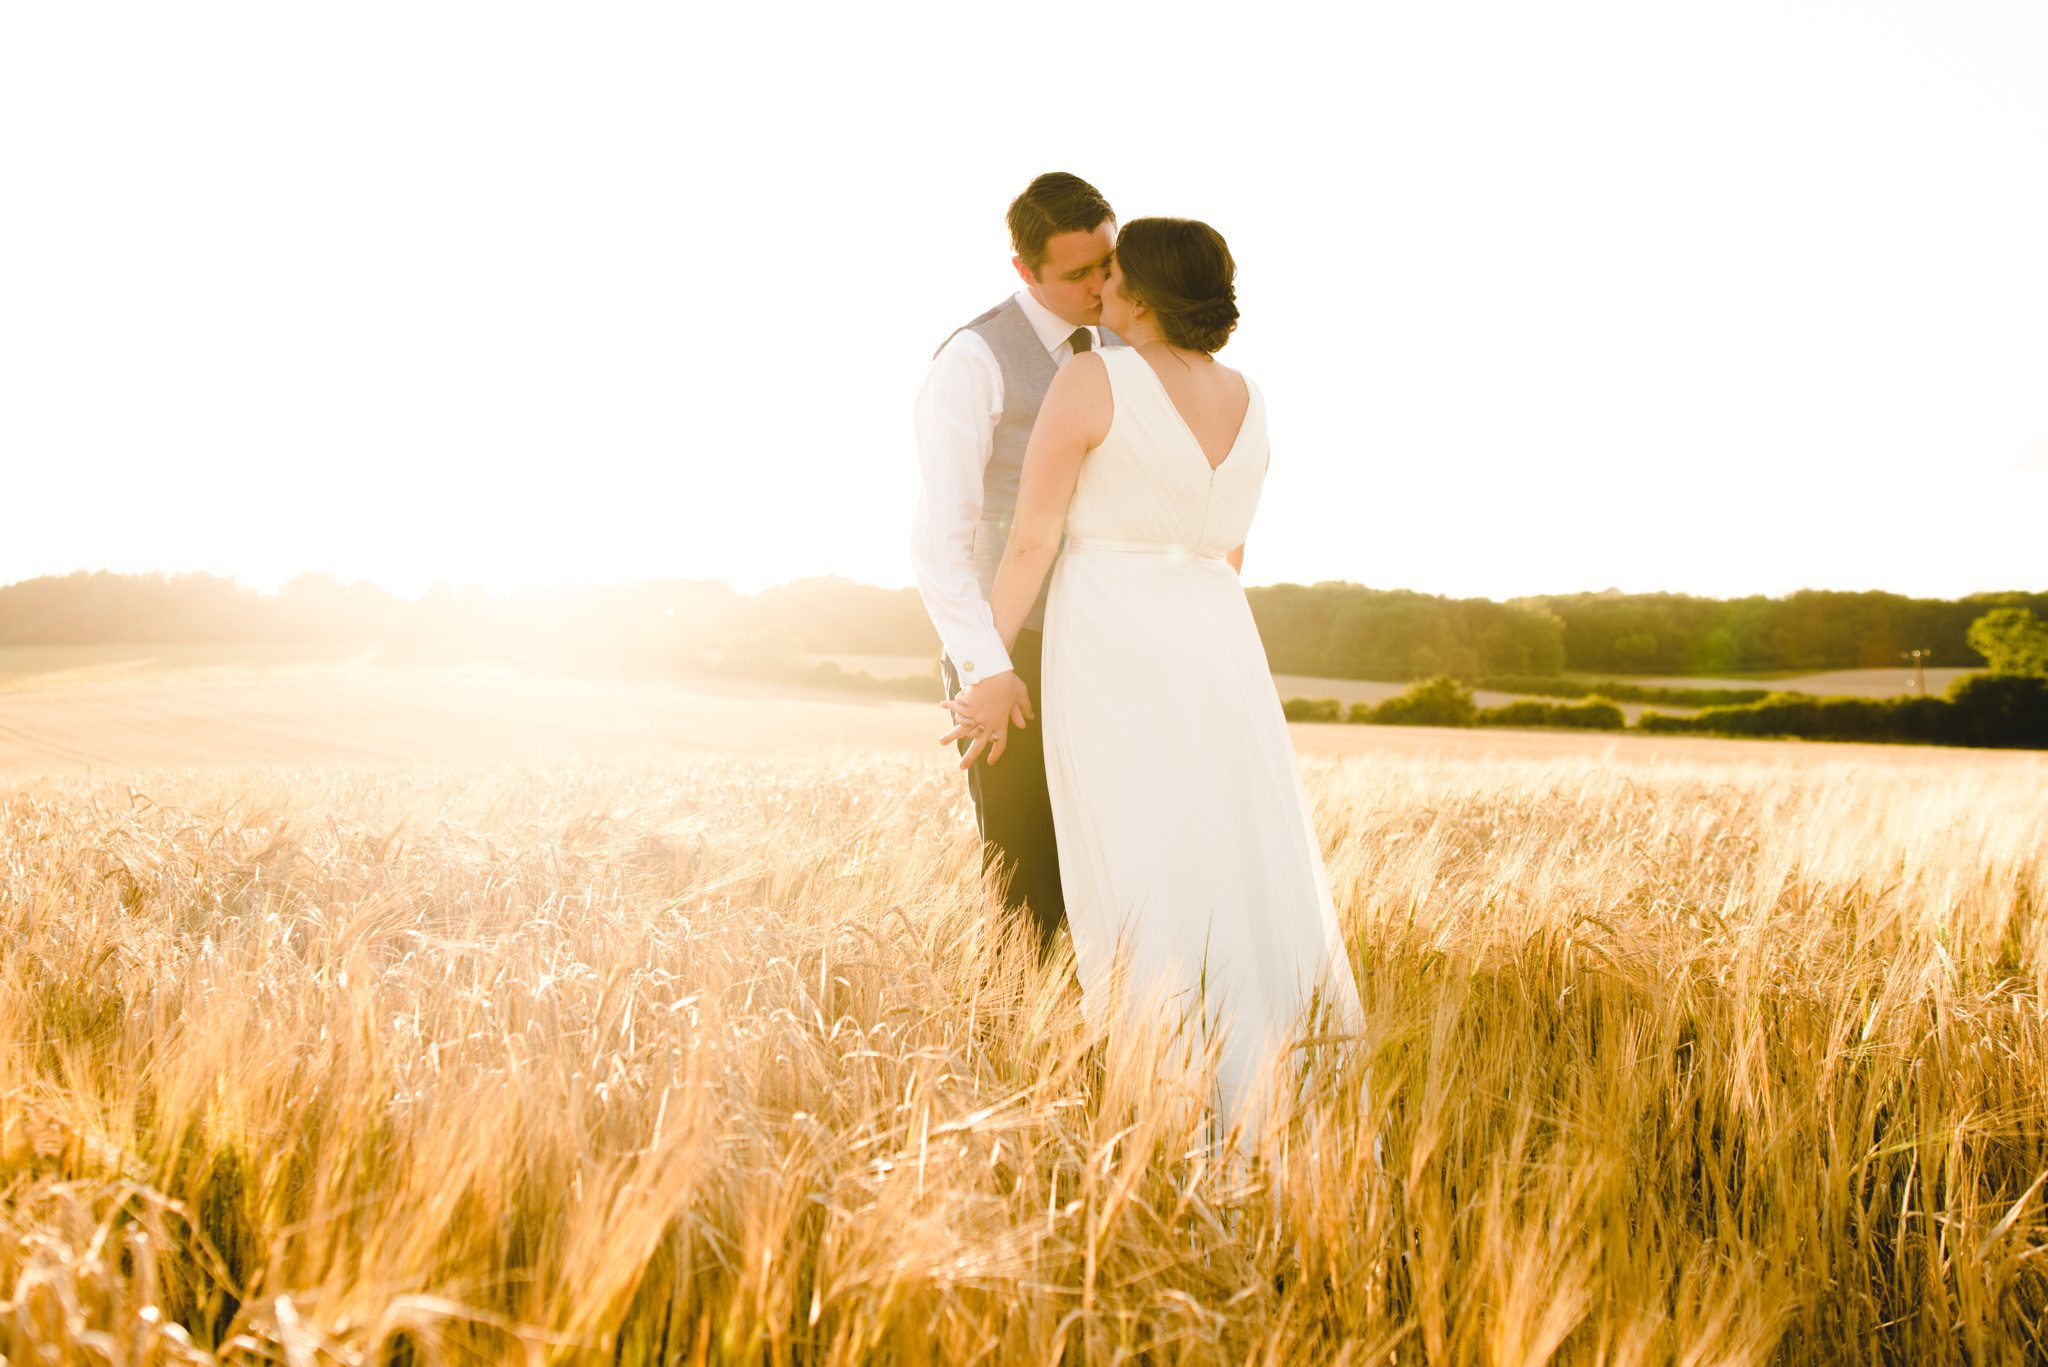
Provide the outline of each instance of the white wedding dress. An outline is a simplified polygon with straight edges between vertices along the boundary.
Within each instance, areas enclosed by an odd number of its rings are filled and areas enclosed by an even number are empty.
[[[1313,993],[1327,1006],[1326,1029],[1362,1032],[1361,1006],[1281,703],[1239,577],[1223,556],[1246,539],[1269,461],[1263,397],[1248,378],[1250,404],[1232,450],[1214,469],[1148,362],[1133,348],[1104,348],[1114,410],[1107,436],[1083,460],[1066,521],[1067,544],[1053,567],[1045,618],[1042,691],[1046,767],[1066,908],[1090,1027],[1110,1031],[1156,989],[1188,1039],[1220,1029],[1223,1037],[1211,1122],[1259,1124],[1291,1061],[1280,1057]]]

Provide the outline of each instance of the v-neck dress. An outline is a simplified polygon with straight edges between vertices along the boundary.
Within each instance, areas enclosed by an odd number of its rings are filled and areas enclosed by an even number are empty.
[[[1114,403],[1110,430],[1081,464],[1047,598],[1041,691],[1046,767],[1066,906],[1087,1020],[1100,1031],[1160,1010],[1185,1027],[1183,1040],[1221,1031],[1214,1119],[1261,1123],[1272,1083],[1300,1058],[1289,1052],[1312,996],[1327,1008],[1324,1030],[1362,1031],[1362,1010],[1282,706],[1238,574],[1223,557],[1247,538],[1269,461],[1263,396],[1248,378],[1249,405],[1233,447],[1214,468],[1155,373],[1135,348],[1102,349]]]

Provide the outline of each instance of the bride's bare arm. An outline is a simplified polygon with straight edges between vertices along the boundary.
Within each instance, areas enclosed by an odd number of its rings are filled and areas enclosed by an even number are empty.
[[[1241,543],[1227,554],[1226,558],[1234,570],[1241,575],[1244,549],[1245,544]]]
[[[1008,541],[990,597],[995,624],[1006,649],[1012,650],[1057,550],[1083,456],[1106,436],[1113,404],[1105,365],[1097,353],[1077,355],[1059,370],[1043,399],[1021,467],[1019,495]],[[985,750],[992,765],[1005,750],[1009,725],[1025,725],[1034,715],[1032,701],[1013,674],[987,680],[944,704],[958,724],[941,743],[970,739],[960,767],[968,767]]]
[[[1083,457],[1106,436],[1112,414],[1112,400],[1106,366],[1099,353],[1079,354],[1061,368],[1045,396],[1022,463],[1018,501],[1008,542],[990,598],[995,625],[1007,649],[1012,648],[1056,555]]]

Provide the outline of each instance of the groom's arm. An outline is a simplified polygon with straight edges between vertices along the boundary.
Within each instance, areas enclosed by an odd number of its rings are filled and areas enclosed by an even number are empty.
[[[982,514],[983,480],[1003,399],[1000,370],[986,342],[976,333],[962,330],[939,352],[917,397],[914,414],[920,473],[920,495],[912,523],[911,561],[920,596],[964,688],[990,676],[1011,671],[1012,664],[981,591],[972,556],[975,527]]]
[[[1083,353],[1062,366],[1047,391],[1029,437],[1023,461],[1015,515],[990,598],[996,628],[1003,643],[1014,643],[1057,553],[1066,515],[1086,452],[1101,443],[1111,419],[1111,395],[1105,363],[1099,354]],[[946,740],[973,737],[962,759],[964,768],[986,747],[990,764],[997,762],[1006,743],[1009,724],[1028,721],[1029,703],[1013,715],[1007,695],[986,707],[969,692],[946,705],[961,724]]]
[[[1062,366],[1047,391],[1032,429],[1023,461],[1016,512],[990,599],[1000,640],[1013,642],[1041,589],[1058,550],[1083,458],[1105,438],[1114,411],[1106,363],[1099,353],[1083,353]]]

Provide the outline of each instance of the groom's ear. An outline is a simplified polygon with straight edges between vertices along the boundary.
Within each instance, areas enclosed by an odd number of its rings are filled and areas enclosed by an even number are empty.
[[[1035,285],[1039,283],[1036,276],[1025,263],[1021,255],[1013,255],[1012,263],[1020,278],[1028,285]]]

